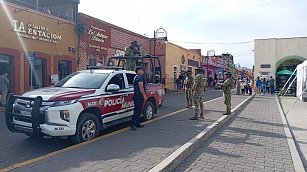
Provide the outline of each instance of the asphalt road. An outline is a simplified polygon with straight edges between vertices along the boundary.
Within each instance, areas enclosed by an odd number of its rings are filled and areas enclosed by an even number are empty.
[[[4,114],[2,111],[0,114],[0,169],[8,166],[40,156],[58,150],[65,148],[71,145],[70,141],[65,139],[56,138],[48,139],[39,139],[31,138],[23,134],[12,133],[7,129],[4,118]],[[161,116],[176,111],[185,107],[186,105],[186,101],[182,92],[173,92],[166,95],[165,100],[162,107],[159,108],[156,117]],[[204,101],[206,101],[222,96],[222,92],[217,90],[210,90],[206,91]],[[110,128],[101,132],[101,135],[116,131],[120,129],[128,126],[128,124],[126,123],[119,126]],[[168,118],[164,118],[163,120],[168,120]]]

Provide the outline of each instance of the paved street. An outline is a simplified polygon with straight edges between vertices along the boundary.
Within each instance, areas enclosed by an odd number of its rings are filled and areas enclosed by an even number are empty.
[[[249,105],[237,116],[231,122],[226,125],[218,132],[201,146],[178,166],[175,171],[177,172],[186,171],[216,171],[263,171],[267,172],[274,171],[294,171],[294,168],[289,148],[279,112],[275,97],[262,97],[255,97]]]
[[[221,98],[205,104],[206,113],[205,114],[205,120],[199,121],[191,121],[187,119],[194,113],[193,109],[182,111],[176,114],[160,120],[147,124],[145,128],[137,130],[136,132],[128,130],[112,136],[66,152],[42,160],[14,170],[15,171],[70,171],[147,171],[157,164],[183,144],[189,140],[210,124],[222,116],[223,99]],[[234,96],[233,101],[233,105],[234,107],[248,97],[241,96]]]
[[[58,139],[36,139],[30,138],[23,134],[15,134],[10,132],[6,127],[4,120],[4,114],[2,111],[0,114],[0,132],[1,140],[6,140],[0,142],[0,169],[16,163],[20,162],[40,156],[70,146],[71,144],[68,140]],[[183,108],[186,104],[183,93],[173,92],[167,95],[163,106],[160,108],[156,117],[164,115],[178,110]],[[221,96],[222,95],[221,91],[213,90],[208,90],[205,95],[205,101],[213,99]],[[121,128],[127,127],[127,123],[117,127],[114,127],[102,132],[101,135],[115,131],[119,130]],[[169,119],[162,119],[167,121]]]

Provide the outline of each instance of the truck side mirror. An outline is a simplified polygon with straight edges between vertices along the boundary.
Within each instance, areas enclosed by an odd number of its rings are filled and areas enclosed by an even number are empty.
[[[119,85],[113,84],[111,84],[107,86],[106,92],[115,92],[120,90],[120,89]]]

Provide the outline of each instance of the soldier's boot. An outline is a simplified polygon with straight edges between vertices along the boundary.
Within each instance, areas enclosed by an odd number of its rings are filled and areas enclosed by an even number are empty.
[[[195,112],[195,113],[194,117],[188,119],[193,120],[198,120],[198,109],[196,107]]]
[[[204,112],[203,114],[204,108],[204,106],[202,100],[200,103],[200,118],[203,119],[204,119],[204,114],[203,116]]]
[[[230,105],[227,109],[227,111],[230,115],[231,113],[231,109]]]
[[[222,114],[225,115],[230,115],[231,113],[231,112],[230,108],[227,108],[226,113]]]
[[[204,116],[202,112],[200,115],[201,120],[202,119],[204,119]]]
[[[223,112],[223,115],[229,115],[227,110],[224,114]]]
[[[198,120],[198,115],[197,117],[195,113],[195,116],[188,119],[191,120]]]

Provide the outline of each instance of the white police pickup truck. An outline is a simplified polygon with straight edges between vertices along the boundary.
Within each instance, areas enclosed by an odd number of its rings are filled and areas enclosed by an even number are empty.
[[[7,127],[11,132],[22,133],[31,136],[67,136],[71,139],[73,143],[78,143],[92,139],[98,136],[100,130],[105,128],[125,121],[129,121],[133,113],[134,104],[133,101],[133,80],[136,72],[123,70],[108,70],[96,69],[94,70],[86,70],[75,72],[66,77],[60,81],[53,87],[43,88],[31,91],[19,96],[10,94],[6,107],[5,114]],[[148,84],[146,93],[148,98],[143,107],[143,119],[150,120],[157,111],[157,107],[163,103],[164,92],[162,84]]]

